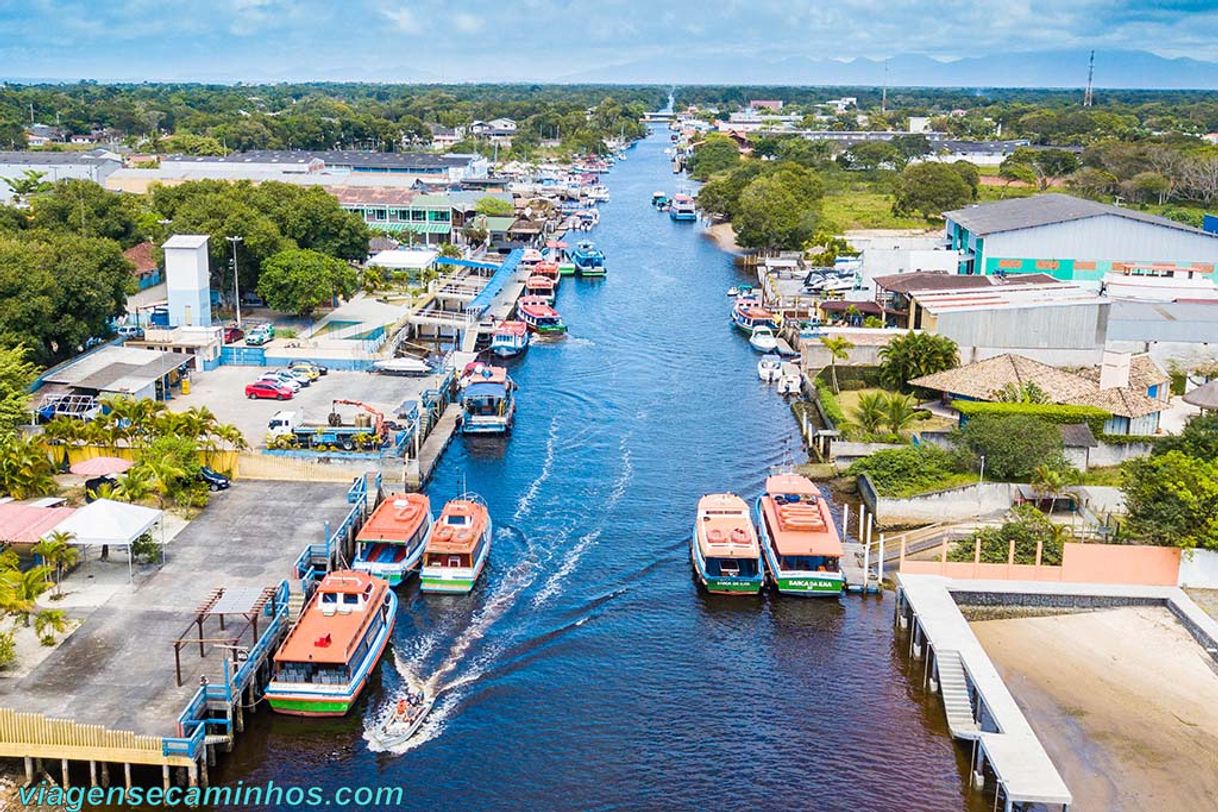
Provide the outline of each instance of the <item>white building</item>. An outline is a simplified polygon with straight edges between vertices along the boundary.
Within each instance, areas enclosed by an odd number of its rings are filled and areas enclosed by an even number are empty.
[[[122,168],[121,158],[102,149],[86,152],[58,152],[24,151],[0,152],[0,203],[9,203],[14,196],[10,186],[3,180],[20,178],[28,171],[41,173],[45,181],[52,182],[70,178],[91,180],[101,184],[114,172]]]
[[[210,289],[210,273],[207,235],[174,235],[163,244],[170,326],[175,327],[211,327]]]

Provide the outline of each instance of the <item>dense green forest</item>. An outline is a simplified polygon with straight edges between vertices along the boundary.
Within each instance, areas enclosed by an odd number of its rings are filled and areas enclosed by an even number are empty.
[[[603,140],[621,135],[641,136],[640,114],[663,103],[667,93],[656,87],[605,86],[479,85],[282,84],[276,85],[103,84],[89,83],[0,87],[0,146],[23,146],[23,128],[32,121],[60,125],[70,134],[109,129],[133,144],[195,152],[275,148],[392,150],[430,141],[429,123],[452,127],[508,116],[518,122],[519,132],[512,148],[526,157],[544,140],[557,139],[568,151],[595,152],[603,150]],[[472,141],[460,147],[474,150],[485,146]]]

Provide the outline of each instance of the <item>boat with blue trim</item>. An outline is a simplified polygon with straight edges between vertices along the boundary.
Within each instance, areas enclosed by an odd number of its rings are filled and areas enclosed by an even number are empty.
[[[750,517],[748,504],[734,493],[704,495],[698,502],[694,531],[691,541],[691,560],[695,575],[708,592],[720,594],[757,594],[764,584],[765,574],[757,532]]]
[[[759,300],[754,297],[743,297],[736,300],[732,310],[731,321],[735,327],[751,337],[756,329],[760,327],[765,327],[775,332],[778,326],[777,321],[773,313],[762,307]]]
[[[273,676],[264,694],[272,709],[280,713],[303,716],[343,716],[351,710],[380,659],[393,630],[398,600],[386,581],[368,573],[351,570],[337,570],[326,575],[314,591],[295,625],[275,655]]]
[[[482,572],[489,557],[493,533],[492,521],[486,504],[478,495],[468,493],[447,502],[427,541],[421,576],[421,588],[423,592],[466,593],[471,591]]]
[[[571,261],[575,266],[575,274],[582,277],[597,277],[606,275],[605,257],[602,251],[592,241],[584,240],[577,243],[575,247],[569,250],[568,254]]]
[[[356,536],[355,569],[383,578],[393,587],[403,583],[417,567],[422,555],[425,541],[433,523],[429,497],[419,493],[397,493],[390,495],[378,505]]]
[[[825,499],[815,484],[803,476],[791,472],[768,476],[764,493],[756,502],[755,517],[766,565],[766,578],[780,593],[803,596],[840,596],[845,588],[845,580],[840,565],[844,550]]]
[[[495,326],[491,342],[490,349],[493,354],[501,358],[510,358],[521,354],[528,348],[529,340],[528,326],[522,321],[506,320],[500,322]]]
[[[502,434],[511,430],[514,418],[515,403],[514,394],[516,386],[504,368],[477,363],[462,378],[460,427],[463,434]]]
[[[669,216],[674,221],[697,221],[697,216],[696,207],[694,198],[687,194],[677,193],[672,199],[669,206]]]

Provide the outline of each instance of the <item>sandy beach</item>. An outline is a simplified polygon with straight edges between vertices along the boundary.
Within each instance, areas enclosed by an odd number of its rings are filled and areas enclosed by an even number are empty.
[[[707,227],[706,232],[713,241],[723,250],[733,253],[740,253],[744,250],[736,243],[734,230],[730,222],[722,222]]]
[[[1073,793],[1075,810],[1215,809],[1218,792],[1218,671],[1214,662],[1165,608],[1130,607],[1086,613],[975,622],[971,625]]]

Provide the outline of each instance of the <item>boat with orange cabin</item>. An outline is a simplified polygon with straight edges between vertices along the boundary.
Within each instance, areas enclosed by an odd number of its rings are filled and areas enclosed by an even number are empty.
[[[766,481],[765,492],[756,502],[755,516],[766,567],[766,578],[783,594],[807,596],[841,595],[846,586],[840,563],[844,550],[827,502],[815,484],[803,476],[791,472],[769,476]]]
[[[556,284],[556,280],[550,277],[536,273],[526,279],[524,289],[524,295],[537,298],[544,299],[547,304],[553,304],[555,298]]]
[[[274,672],[264,694],[274,712],[304,716],[343,716],[351,710],[380,659],[391,636],[398,604],[397,597],[384,579],[356,570],[337,570],[326,575],[318,585],[293,628],[274,656]]]
[[[529,342],[529,334],[528,327],[523,321],[506,320],[498,323],[495,327],[492,337],[490,349],[493,354],[502,358],[512,358],[522,353],[527,349]]]
[[[421,574],[421,588],[423,592],[466,593],[472,590],[482,572],[489,557],[493,533],[492,521],[486,504],[478,495],[466,493],[448,502],[444,507],[427,541]]]
[[[425,541],[433,523],[429,497],[419,493],[396,493],[390,495],[378,505],[356,536],[355,569],[384,578],[392,587],[401,584],[416,568],[422,556]]]
[[[552,306],[550,302],[541,297],[525,296],[517,301],[517,313],[519,320],[525,323],[530,331],[543,335],[561,335],[566,333],[567,328],[560,315]]]
[[[708,592],[722,594],[757,594],[764,585],[765,574],[758,537],[746,501],[733,493],[704,495],[698,502],[694,531],[691,541],[691,560],[696,576]]]

